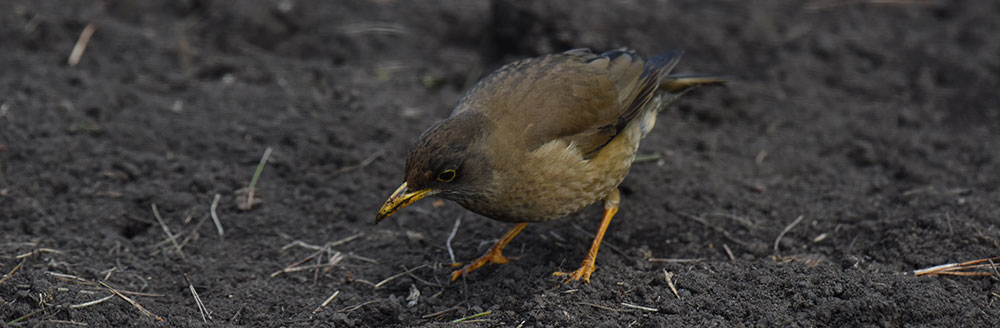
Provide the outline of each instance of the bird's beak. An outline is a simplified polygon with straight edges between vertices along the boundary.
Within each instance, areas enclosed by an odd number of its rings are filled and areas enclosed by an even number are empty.
[[[432,189],[428,188],[410,192],[407,187],[407,183],[405,181],[385,202],[380,209],[376,217],[376,224],[389,217],[401,209],[431,194]]]

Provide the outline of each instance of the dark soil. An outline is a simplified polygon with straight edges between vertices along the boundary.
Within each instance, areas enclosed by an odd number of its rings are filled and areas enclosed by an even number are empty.
[[[461,326],[553,327],[574,326],[778,327],[931,326],[994,327],[1000,325],[1000,282],[991,277],[914,277],[913,269],[1000,255],[1000,3],[993,1],[905,1],[866,5],[865,1],[492,1],[182,1],[13,1],[0,3],[0,274],[14,273],[0,283],[0,321],[10,326],[335,326],[436,326],[489,310]],[[557,222],[530,225],[507,249],[521,260],[487,267],[449,284],[447,238],[458,217],[462,222],[451,244],[458,260],[475,259],[510,226],[469,213],[453,203],[422,201],[379,225],[373,223],[376,210],[401,181],[407,148],[426,127],[447,116],[458,97],[480,76],[511,60],[578,47],[606,50],[625,45],[648,55],[684,48],[679,72],[728,74],[738,78],[726,87],[697,89],[664,115],[639,151],[660,159],[636,164],[623,184],[622,207],[608,234],[591,284],[564,284],[550,273],[577,267],[600,220],[599,205]],[[320,245],[359,235],[304,263],[311,266],[341,258],[337,266],[271,275],[316,251],[292,242]],[[257,185],[260,203],[241,211],[242,193],[267,147],[274,149]],[[92,22],[97,28],[77,66],[66,62],[83,29]],[[110,295],[97,281],[128,293],[153,315],[148,317],[118,296],[94,305],[83,304]],[[216,194],[222,195],[216,212],[226,233],[220,237],[208,212]],[[153,204],[180,246],[179,254],[152,213]],[[204,323],[185,274],[212,316]],[[676,296],[663,276],[672,272]]]

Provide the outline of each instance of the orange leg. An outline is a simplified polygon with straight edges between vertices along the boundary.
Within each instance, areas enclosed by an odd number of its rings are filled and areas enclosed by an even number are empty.
[[[591,274],[596,270],[595,263],[597,254],[604,235],[613,217],[618,210],[618,206],[620,198],[618,190],[616,189],[605,198],[605,212],[600,226],[596,234],[590,249],[582,263],[580,268],[572,272],[556,272],[552,274],[555,276],[568,276],[568,279],[563,283],[568,283],[575,280],[583,279],[585,283],[589,283]]]
[[[510,260],[502,255],[502,250],[517,234],[527,226],[527,223],[522,223],[517,225],[509,231],[498,241],[482,256],[473,262],[465,266],[461,269],[457,270],[452,273],[451,281],[455,281],[462,276],[488,263],[504,264]]]

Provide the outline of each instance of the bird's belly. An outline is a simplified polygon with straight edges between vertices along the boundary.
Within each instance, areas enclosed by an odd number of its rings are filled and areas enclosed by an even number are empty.
[[[461,205],[471,210],[497,220],[512,222],[536,222],[553,220],[576,212],[604,198],[621,183],[629,170],[643,133],[640,124],[631,124],[596,155],[589,159],[584,159],[582,154],[569,142],[562,140],[555,140],[545,144],[529,154],[518,167],[506,172],[499,172],[494,176],[494,180],[501,179],[508,180],[494,185],[508,187],[496,190],[491,202]]]

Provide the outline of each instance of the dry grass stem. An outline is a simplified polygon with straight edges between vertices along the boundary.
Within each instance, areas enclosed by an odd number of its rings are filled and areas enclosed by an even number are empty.
[[[339,289],[331,295],[319,306],[311,313],[315,314],[323,311],[323,309],[327,307],[330,302],[340,294],[340,293]]]
[[[139,296],[148,297],[162,297],[166,296],[165,294],[147,293],[142,292],[138,292],[123,290],[117,290],[121,293],[127,295]]]
[[[451,323],[471,322],[473,321],[469,321],[469,320],[484,316],[491,314],[492,314],[492,310],[488,311],[487,311],[475,314],[465,317],[453,320]]]
[[[939,276],[943,275],[966,276],[992,276],[1000,278],[998,271],[996,262],[1000,261],[1000,257],[989,258],[957,263],[953,263],[941,265],[913,271],[914,276]]]
[[[209,217],[209,215],[204,215],[198,222],[187,234],[184,239],[180,244],[180,249],[183,250],[186,245],[191,241],[198,238],[200,235],[198,232],[203,224]],[[175,236],[175,238],[179,238],[179,237],[183,232]]]
[[[78,309],[87,307],[99,304],[104,302],[116,296],[112,294],[105,297],[91,301],[83,303],[70,305],[69,308],[74,309]]]
[[[773,249],[776,255],[779,251],[779,245],[781,240],[784,236],[787,233],[791,230],[804,219],[804,216],[800,215],[793,222],[787,226],[781,231],[777,237],[774,242]]]
[[[374,288],[377,289],[383,286],[389,282],[400,277],[408,274],[416,270],[424,268],[428,266],[427,264],[424,264],[394,275],[387,278],[374,285]]]
[[[222,226],[219,218],[217,214],[217,207],[219,202],[221,198],[221,194],[215,194],[213,201],[210,206],[210,213],[216,227],[219,236],[222,237],[224,236],[224,230]]]
[[[656,308],[638,305],[627,303],[622,302],[621,305],[626,307],[647,311],[653,312],[657,312],[660,311]]]
[[[690,259],[679,259],[657,258],[649,258],[648,261],[651,262],[673,263],[685,263],[700,262],[705,260],[700,258]]]
[[[98,281],[98,283],[106,288],[111,292],[117,296],[121,298],[135,307],[141,313],[146,316],[151,317],[155,317],[158,321],[162,321],[162,318],[153,314],[140,304],[134,300],[130,298],[104,282]]]
[[[273,277],[283,273],[290,273],[304,271],[313,269],[330,268],[337,266],[345,257],[341,252],[336,252],[330,259],[328,263],[303,266],[288,267],[278,272],[273,273],[272,276]]]
[[[435,318],[447,313],[461,309],[461,307],[457,306],[455,306],[450,308],[433,313],[425,315],[424,315],[420,318],[427,319]]]
[[[87,46],[97,27],[94,22],[92,22],[85,26],[72,50],[67,62],[70,67],[76,66],[79,62]]]
[[[46,320],[43,322],[48,323],[67,325],[71,325],[84,327],[88,327],[90,325],[89,324],[82,322],[63,320],[49,319],[51,320]]]
[[[329,244],[319,249],[305,258],[271,274],[270,277],[275,277],[284,273],[295,272],[311,269],[325,267],[331,267],[337,265],[344,257],[340,252],[336,252],[331,258],[328,264],[315,265],[311,266],[300,267],[301,265],[322,254],[329,251]],[[289,247],[296,245],[301,245],[312,246],[298,241],[286,246]]]
[[[736,260],[734,254],[728,245],[728,244],[723,243],[723,247],[731,261],[735,262]]]
[[[345,308],[339,311],[340,312],[346,313],[348,312],[352,312],[365,306],[368,305],[381,302],[381,300],[373,300],[356,305]]]
[[[161,216],[155,203],[152,203],[151,206],[154,216],[161,227],[171,242],[182,259],[186,260],[186,257],[180,245],[176,240],[173,234],[165,223]]]
[[[372,163],[379,157],[383,154],[383,151],[379,151],[369,156],[357,164],[341,168],[334,172],[334,175],[340,175],[361,169],[368,166]]]
[[[357,233],[357,234],[350,236],[334,242],[329,243],[327,247],[334,247],[342,245],[352,241],[364,235],[364,233]]]
[[[107,281],[109,280],[113,272],[117,271],[117,267],[114,267],[112,268],[101,272],[104,273],[106,272],[105,277],[101,280]]]
[[[93,285],[94,283],[86,279],[72,275],[60,273],[56,272],[46,271],[46,273],[60,279],[73,281],[82,284],[89,285]]]
[[[43,253],[53,253],[60,254],[64,252],[57,250],[49,248],[39,248],[26,253],[20,254],[16,256],[16,259],[21,259]]]
[[[452,248],[451,243],[457,232],[461,222],[461,215],[456,220],[454,225],[446,241],[446,246],[450,259],[452,263],[458,263],[455,256]]]
[[[3,278],[0,278],[0,285],[1,285],[7,280],[11,277],[24,265],[27,260],[26,258],[21,260],[9,273],[3,276]]]
[[[673,278],[675,274],[671,272],[669,272],[664,269],[663,271],[665,279],[669,287],[675,296],[679,299],[681,299],[675,285]]]
[[[184,277],[188,284],[189,289],[196,303],[198,309],[202,316],[203,322],[208,322],[208,320],[213,320],[210,313],[205,306],[201,299],[187,274],[184,274]]]
[[[378,260],[358,255],[352,252],[347,254],[349,255],[348,256],[355,259],[374,264],[379,264]]]

